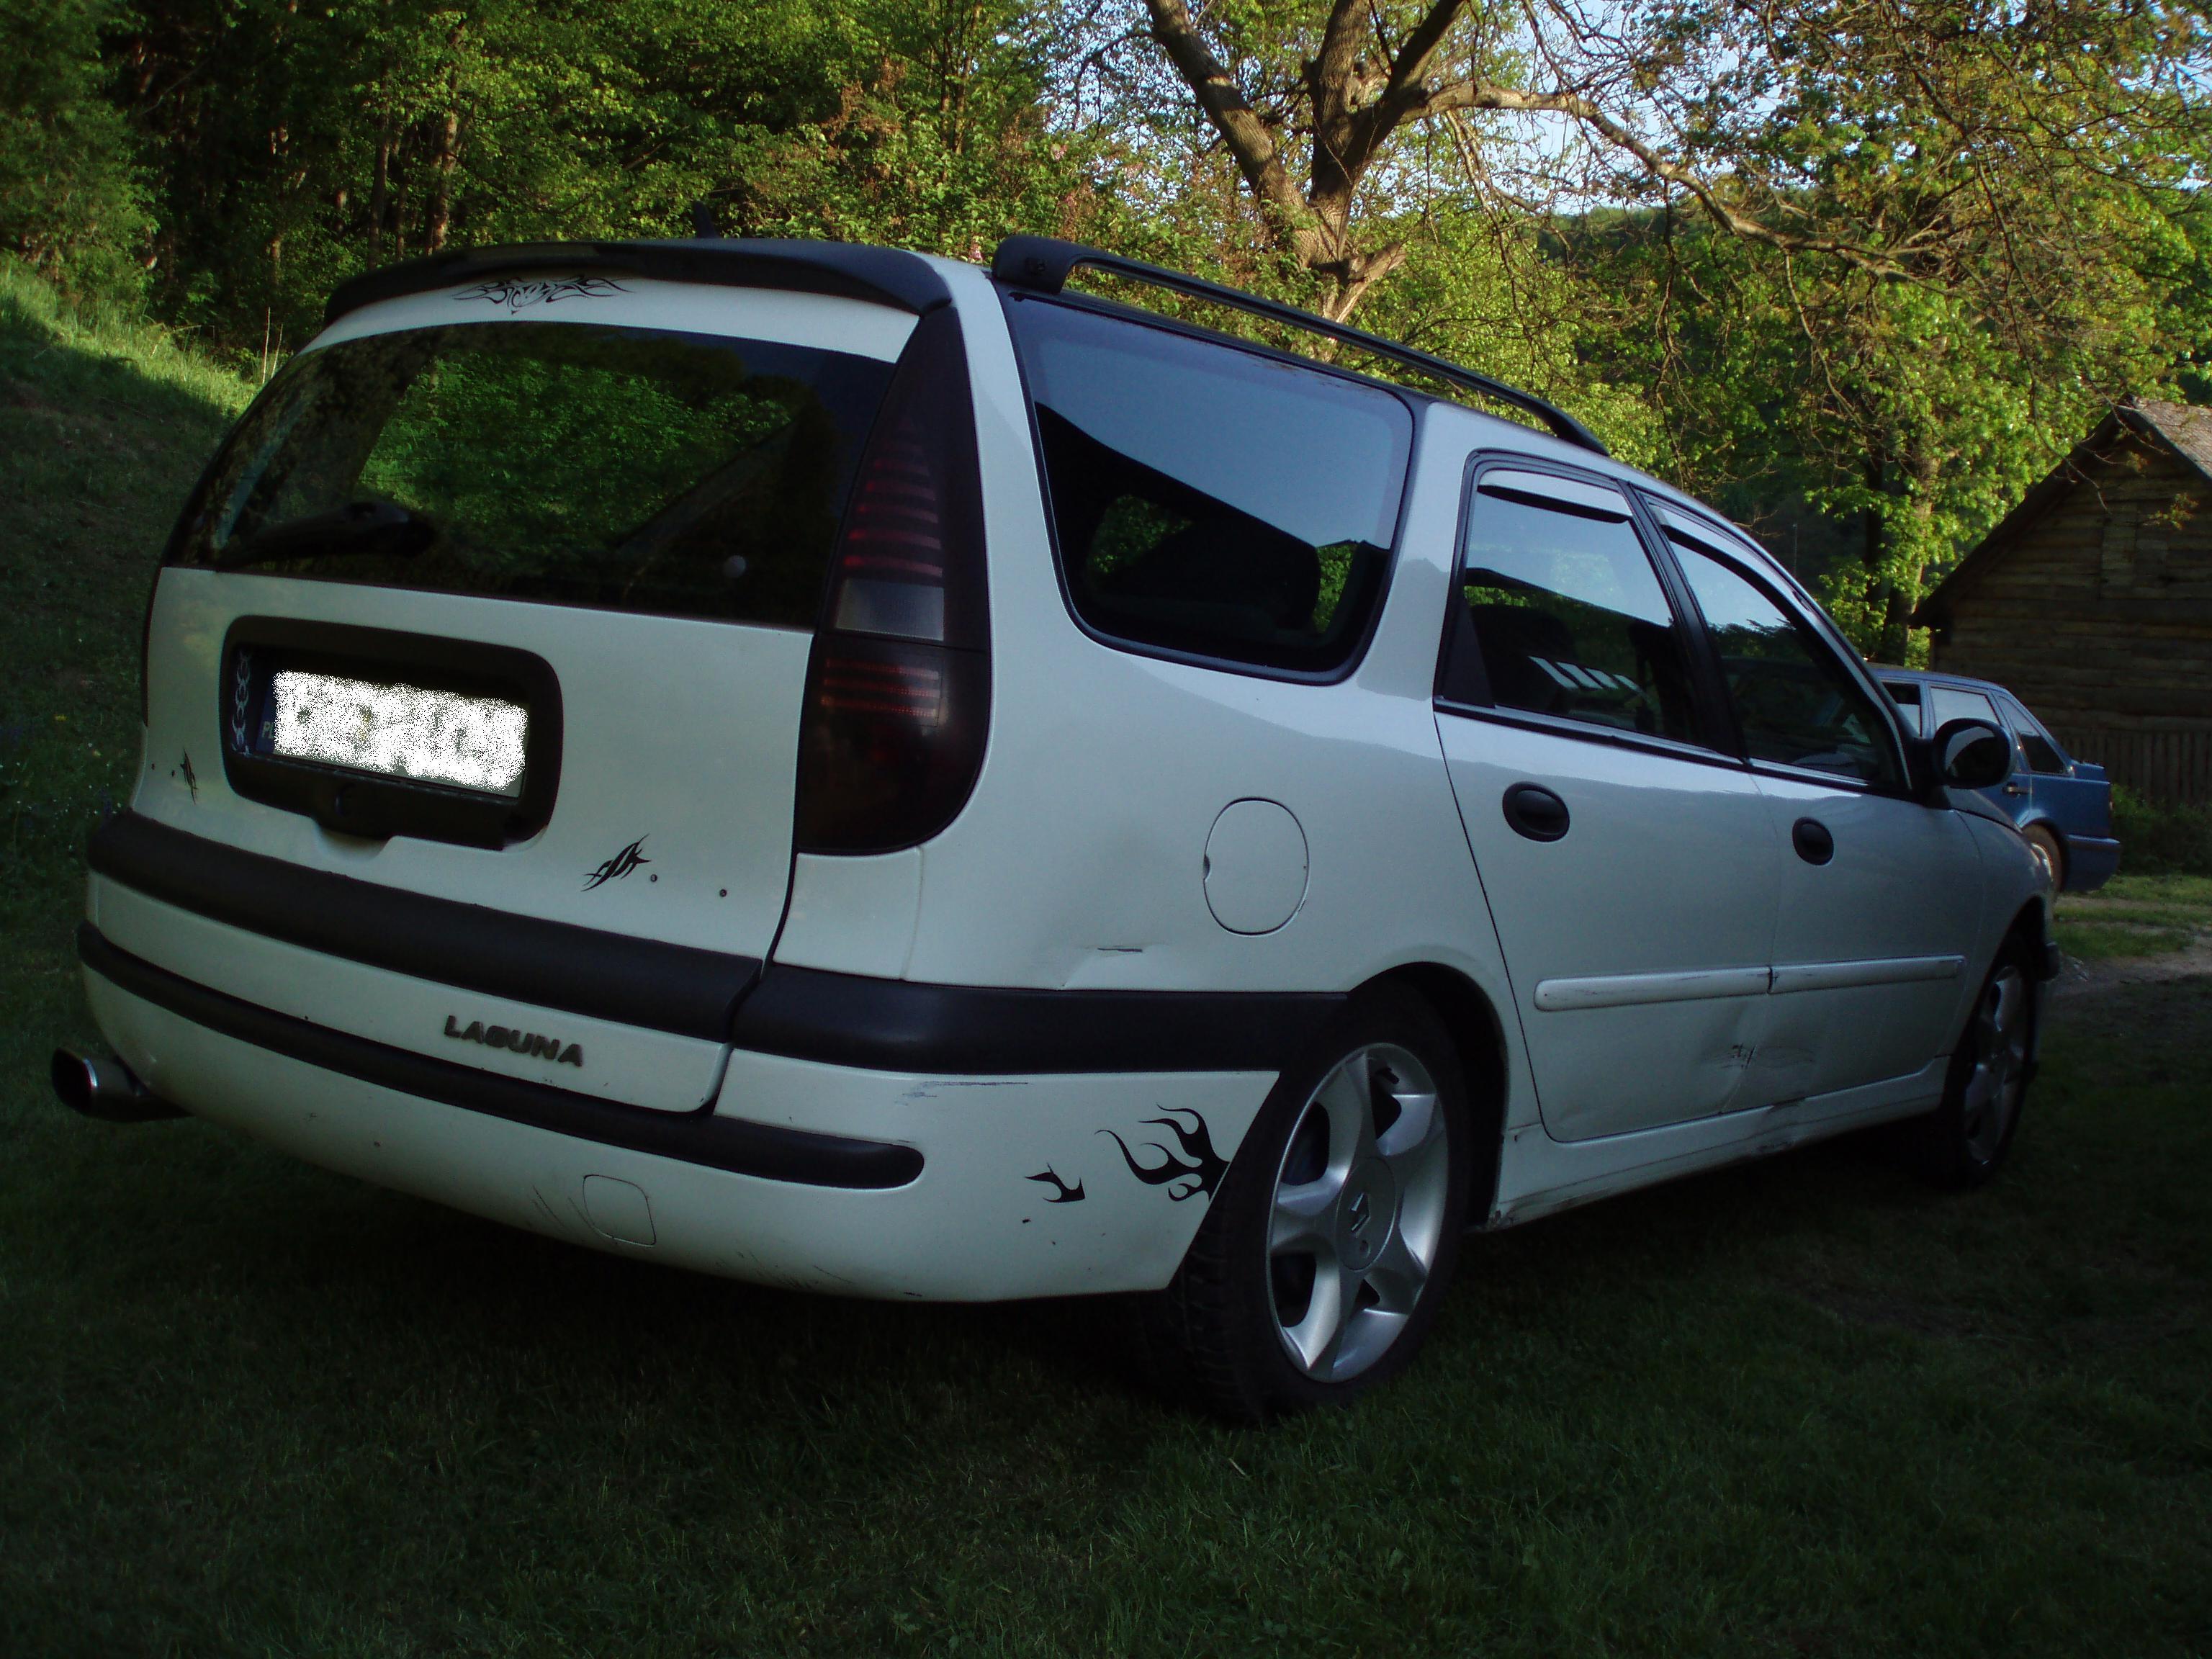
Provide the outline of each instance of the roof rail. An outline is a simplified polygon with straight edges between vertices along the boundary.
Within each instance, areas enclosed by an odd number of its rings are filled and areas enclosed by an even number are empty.
[[[1444,359],[1297,308],[1191,276],[1118,256],[1097,248],[1046,237],[1022,234],[1003,239],[994,253],[990,274],[1001,283],[1045,294],[1059,294],[1077,267],[1087,267],[1237,309],[1255,316],[1340,342],[1532,414],[1559,438],[1602,455],[1610,453],[1601,441],[1572,416],[1536,396]]]

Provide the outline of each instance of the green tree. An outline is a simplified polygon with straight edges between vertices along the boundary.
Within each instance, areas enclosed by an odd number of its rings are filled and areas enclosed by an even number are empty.
[[[1100,12],[1090,60],[1101,100],[1153,108],[1179,88],[1185,123],[1152,119],[1159,145],[1210,146],[1233,163],[1251,204],[1249,232],[1331,315],[1395,313],[1379,296],[1453,280],[1420,269],[1445,217],[1525,226],[1559,261],[1552,312],[1555,337],[1538,358],[1579,360],[1587,390],[1640,387],[1653,414],[1640,426],[1673,472],[1712,489],[1762,476],[1865,526],[1859,557],[1831,578],[1830,598],[1869,647],[1901,653],[1911,606],[1946,557],[2057,456],[2100,400],[2156,386],[2205,338],[2200,310],[2176,299],[2198,284],[2212,39],[2199,12],[2153,0],[1674,0],[1627,9],[1441,1],[1280,4],[1244,0],[1125,0]],[[1492,356],[1510,357],[1533,337],[1521,313],[1492,334]],[[1492,264],[1493,280],[1528,270],[1518,255]]]
[[[112,10],[106,0],[0,0],[0,35],[9,45],[0,61],[0,246],[80,290],[100,294],[135,289],[139,278],[138,257],[150,226],[125,121],[106,95],[107,73],[100,58],[99,31]]]

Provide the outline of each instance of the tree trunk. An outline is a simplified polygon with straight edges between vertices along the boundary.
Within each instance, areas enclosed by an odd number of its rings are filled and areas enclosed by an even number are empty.
[[[380,131],[375,153],[370,211],[370,247],[373,258],[380,252],[388,226],[391,210],[390,179],[392,144],[387,127]]]
[[[444,250],[452,222],[452,177],[458,160],[459,111],[449,109],[441,119],[434,159],[435,177],[426,227],[426,251],[434,254]]]

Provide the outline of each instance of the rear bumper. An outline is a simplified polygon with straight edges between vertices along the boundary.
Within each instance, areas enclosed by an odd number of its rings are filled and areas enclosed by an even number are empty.
[[[202,985],[116,947],[89,922],[78,929],[79,955],[89,975],[201,1028],[314,1066],[423,1099],[590,1141],[768,1179],[829,1187],[879,1188],[904,1185],[920,1175],[922,1159],[913,1148],[721,1117],[713,1110],[678,1113],[640,1108],[433,1058],[288,1015]]]
[[[710,1106],[686,1114],[629,1107],[459,1066],[349,1035],[212,990],[117,949],[88,925],[80,934],[88,997],[105,1036],[156,1094],[198,1116],[242,1129],[323,1167],[580,1244],[757,1282],[878,1297],[982,1300],[1158,1289],[1176,1272],[1218,1179],[1274,1080],[1273,1070],[942,1075],[734,1049]]]
[[[2069,836],[2066,844],[2067,866],[2064,891],[2087,892],[2103,886],[2117,871],[2121,855],[2121,843],[2116,839]]]

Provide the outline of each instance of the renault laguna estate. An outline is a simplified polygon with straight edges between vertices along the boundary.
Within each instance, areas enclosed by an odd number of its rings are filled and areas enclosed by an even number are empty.
[[[1917,734],[1808,594],[1724,519],[1619,464],[1569,415],[1476,373],[1263,300],[1066,243],[1013,238],[989,269],[878,248],[746,241],[524,246],[384,269],[338,289],[322,333],[266,386],[209,466],[169,544],[145,621],[144,761],[130,807],[96,833],[81,951],[90,1002],[117,1058],[56,1055],[57,1088],[94,1116],[189,1115],[238,1127],[322,1166],[582,1245],[769,1285],[892,1299],[1124,1297],[1134,1342],[1212,1410],[1247,1420],[1349,1397],[1405,1365],[1435,1316],[1464,1233],[1881,1123],[1944,1182],[1978,1182],[2004,1158],[2033,1067],[2039,984],[2051,970],[2044,882],[2021,833],[1976,796],[2006,765],[2003,735],[1972,720]],[[1261,346],[1183,319],[1207,306],[1242,313],[1315,355]]]

